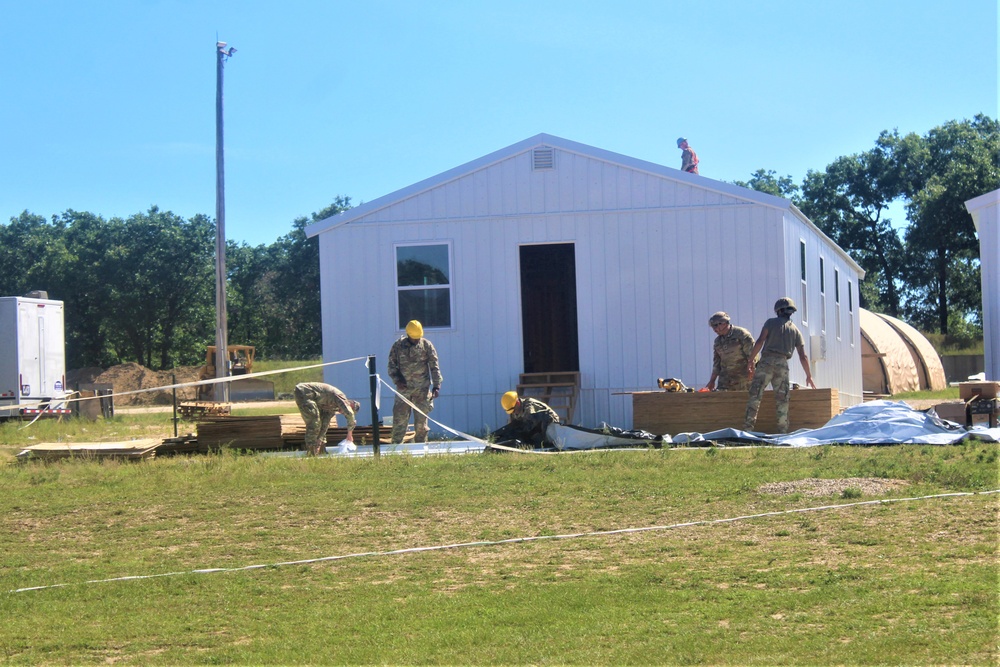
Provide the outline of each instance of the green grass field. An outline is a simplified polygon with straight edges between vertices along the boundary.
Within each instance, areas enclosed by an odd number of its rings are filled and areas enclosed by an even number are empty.
[[[387,456],[377,459],[310,459],[224,454],[122,463],[86,461],[18,463],[8,430],[0,430],[0,657],[3,664],[469,664],[996,665],[998,661],[998,495],[982,494],[857,505],[874,499],[904,499],[951,492],[982,492],[999,488],[997,444],[972,442],[951,446],[687,449],[547,455]],[[814,479],[896,481],[899,486],[872,494],[853,480],[824,495],[769,490],[764,484]],[[113,426],[123,432],[150,427],[123,419]],[[483,544],[390,554],[386,551],[474,543]],[[826,506],[830,509],[722,520]],[[610,534],[600,532],[645,527],[662,529]],[[500,540],[581,535],[495,544]],[[161,576],[94,583],[88,581],[151,575]],[[197,573],[208,568],[244,568],[256,569]]]

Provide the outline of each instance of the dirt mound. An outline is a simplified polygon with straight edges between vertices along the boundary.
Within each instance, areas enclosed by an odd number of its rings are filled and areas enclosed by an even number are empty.
[[[181,367],[165,371],[153,371],[135,363],[127,363],[104,370],[89,368],[67,372],[67,378],[73,377],[79,383],[112,384],[115,406],[171,405],[173,398],[171,389],[123,395],[121,393],[168,386],[175,383],[197,382],[201,366]],[[195,387],[177,388],[178,400],[195,400]],[[94,371],[100,372],[95,376]]]

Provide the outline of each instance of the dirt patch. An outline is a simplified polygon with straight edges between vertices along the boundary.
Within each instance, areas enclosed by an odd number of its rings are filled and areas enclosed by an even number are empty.
[[[97,368],[85,368],[67,372],[67,383],[71,388],[83,384],[110,384],[115,395],[114,402],[116,406],[128,406],[171,405],[173,400],[172,390],[150,391],[131,394],[126,393],[169,386],[175,383],[196,382],[199,378],[201,366],[180,367],[165,371],[153,371],[135,363],[127,363],[104,370]],[[194,400],[196,391],[194,387],[176,389],[178,400]]]
[[[908,486],[909,481],[894,479],[867,478],[821,479],[811,478],[797,481],[768,483],[758,487],[758,492],[777,495],[801,494],[805,496],[815,497],[837,495],[841,495],[846,489],[855,489],[865,496],[874,496],[885,495],[894,490]]]

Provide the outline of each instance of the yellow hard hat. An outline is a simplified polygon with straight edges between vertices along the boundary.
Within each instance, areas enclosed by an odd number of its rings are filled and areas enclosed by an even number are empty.
[[[514,391],[508,391],[501,397],[501,405],[508,414],[512,413],[519,399],[518,394]]]
[[[405,327],[406,332],[409,337],[415,339],[419,339],[423,337],[423,328],[420,322],[416,320],[411,320]]]

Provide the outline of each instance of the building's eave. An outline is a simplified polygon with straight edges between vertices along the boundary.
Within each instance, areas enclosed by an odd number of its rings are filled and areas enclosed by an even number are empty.
[[[403,188],[333,216],[308,225],[305,229],[306,236],[311,237],[353,221],[463,177],[539,146],[549,146],[567,152],[607,162],[683,183],[695,187],[724,194],[747,201],[787,210],[791,202],[782,198],[657,164],[542,133]]]

